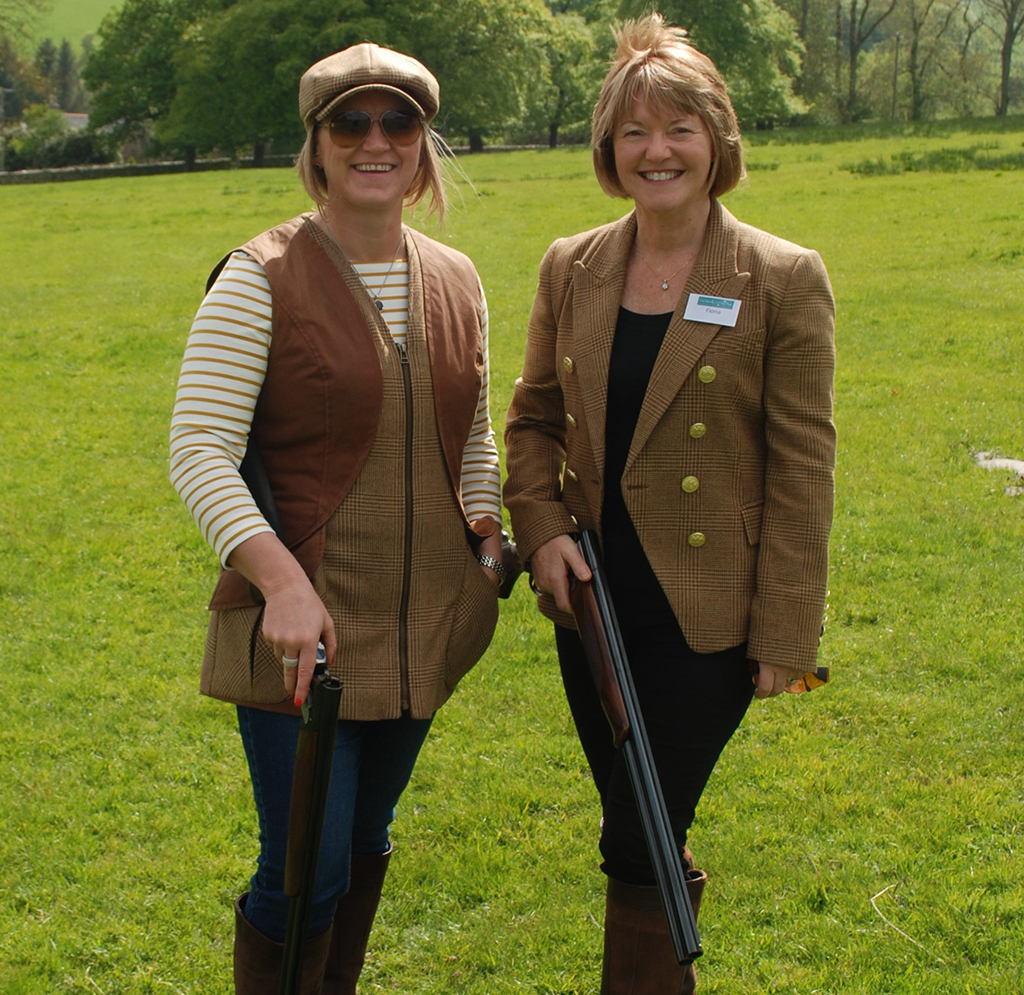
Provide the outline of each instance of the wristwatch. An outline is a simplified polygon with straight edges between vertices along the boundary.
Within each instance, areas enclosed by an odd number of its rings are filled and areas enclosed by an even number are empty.
[[[504,582],[506,574],[505,568],[500,560],[491,556],[478,554],[476,557],[478,563],[482,566],[492,570],[498,575],[499,585]]]

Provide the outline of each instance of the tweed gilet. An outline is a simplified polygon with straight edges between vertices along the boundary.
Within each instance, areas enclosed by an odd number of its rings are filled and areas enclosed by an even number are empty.
[[[359,309],[347,322],[359,321],[363,346],[369,344],[375,361],[359,376],[380,392],[376,421],[368,449],[322,525],[312,533],[315,562],[309,556],[310,536],[294,535],[292,547],[307,550],[300,558],[333,617],[338,644],[333,670],[344,682],[340,717],[367,720],[393,718],[407,710],[416,718],[428,717],[448,698],[458,680],[483,655],[497,619],[496,595],[468,543],[450,449],[465,442],[472,422],[436,403],[435,382],[449,406],[475,408],[480,377],[438,375],[438,352],[454,352],[450,338],[440,350],[434,328],[446,310],[435,294],[434,243],[419,236],[407,239],[410,268],[409,327],[405,350],[398,350],[383,320],[359,286],[358,279],[336,248],[313,231],[313,240],[302,251],[325,253],[342,277],[337,294]],[[246,604],[213,608],[201,681],[203,693],[240,703],[291,711],[281,679],[280,667],[261,635],[262,609],[257,597]],[[470,264],[466,278],[445,290],[445,300],[476,312],[478,297]],[[274,285],[273,265],[267,269],[275,303],[275,319],[300,302],[291,298],[292,288]],[[324,302],[336,315],[345,313],[326,287]],[[451,323],[466,325],[464,310]],[[473,351],[469,366],[477,366],[481,357]],[[451,372],[451,354],[440,363]],[[276,494],[281,484],[270,475]],[[306,466],[298,479],[311,475]],[[424,269],[433,282],[424,284]]]

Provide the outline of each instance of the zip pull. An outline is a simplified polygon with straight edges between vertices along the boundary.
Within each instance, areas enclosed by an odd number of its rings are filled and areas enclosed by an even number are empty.
[[[395,345],[399,353],[402,365],[409,365],[409,358],[407,344],[405,343],[398,343],[396,340]]]

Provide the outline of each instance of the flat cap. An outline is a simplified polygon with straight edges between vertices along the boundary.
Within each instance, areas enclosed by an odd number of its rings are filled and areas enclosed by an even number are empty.
[[[439,109],[439,86],[435,77],[417,59],[372,43],[361,43],[342,50],[315,63],[302,76],[299,87],[299,111],[307,129],[330,114],[342,101],[358,93],[373,90],[394,92],[412,104],[429,124]]]

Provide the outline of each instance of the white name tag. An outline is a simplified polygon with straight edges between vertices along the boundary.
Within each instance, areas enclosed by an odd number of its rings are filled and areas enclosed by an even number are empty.
[[[736,325],[741,304],[741,300],[716,297],[707,295],[690,294],[688,300],[683,317],[688,320],[732,327]]]

